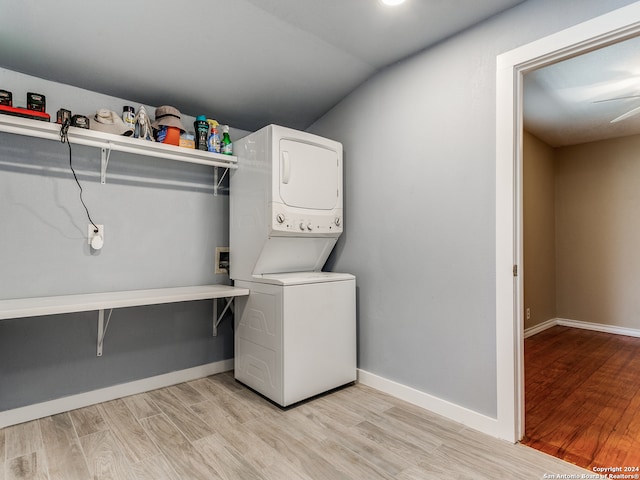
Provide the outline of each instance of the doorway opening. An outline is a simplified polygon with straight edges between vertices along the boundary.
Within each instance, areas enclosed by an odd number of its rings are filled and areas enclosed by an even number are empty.
[[[640,3],[635,3],[499,56],[497,64],[497,123],[496,152],[496,282],[498,413],[498,423],[501,437],[516,442],[523,438],[525,422],[524,395],[524,328],[525,308],[523,304],[524,282],[522,273],[523,257],[523,201],[522,196],[523,174],[523,76],[534,70],[640,35]]]

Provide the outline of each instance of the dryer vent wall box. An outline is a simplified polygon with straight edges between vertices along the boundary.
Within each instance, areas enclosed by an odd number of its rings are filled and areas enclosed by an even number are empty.
[[[215,254],[215,274],[228,274],[229,270],[229,247],[216,247]]]
[[[248,299],[239,299],[235,323],[235,377],[239,380],[282,406],[286,406],[354,381],[356,377],[355,279],[354,275],[321,271],[343,228],[343,168],[342,145],[332,140],[279,126],[271,125],[237,141],[234,150],[238,158],[238,168],[230,173],[230,276],[236,285],[248,288],[250,292]]]

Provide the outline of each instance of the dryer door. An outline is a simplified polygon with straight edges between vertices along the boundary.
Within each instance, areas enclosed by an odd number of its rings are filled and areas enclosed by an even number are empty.
[[[341,164],[338,152],[334,150],[323,146],[287,139],[280,139],[280,195],[284,204],[293,207],[320,210],[332,210],[337,206],[341,184]]]

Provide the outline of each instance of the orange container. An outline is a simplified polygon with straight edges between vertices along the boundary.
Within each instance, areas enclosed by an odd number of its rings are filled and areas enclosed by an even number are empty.
[[[179,128],[170,126],[166,126],[166,135],[163,143],[168,144],[174,145],[178,146],[180,142],[180,136],[181,132]]]

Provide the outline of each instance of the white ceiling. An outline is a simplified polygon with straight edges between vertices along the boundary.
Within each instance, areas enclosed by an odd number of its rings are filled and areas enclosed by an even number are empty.
[[[640,133],[640,113],[615,123],[610,122],[640,105],[640,36],[542,68],[526,74],[524,81],[524,123],[526,129],[551,146],[556,147],[636,134]]]
[[[268,123],[277,123],[304,129],[377,71],[524,0],[410,0],[398,7],[385,7],[376,0],[191,0],[171,3],[147,0],[78,1],[0,0],[0,67],[151,105],[172,105],[191,116],[203,114],[240,129],[254,130]]]

